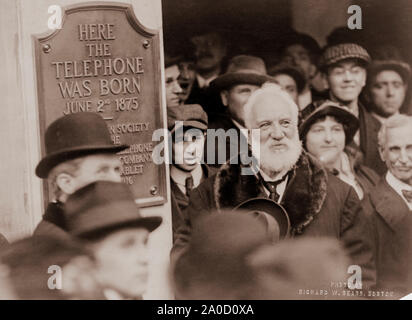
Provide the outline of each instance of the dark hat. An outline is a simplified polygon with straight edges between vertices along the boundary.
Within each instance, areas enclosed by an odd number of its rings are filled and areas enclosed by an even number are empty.
[[[68,232],[73,235],[83,238],[87,238],[96,234],[101,234],[125,227],[143,227],[151,232],[161,224],[162,218],[158,216],[148,217],[143,217],[140,215],[139,208],[135,202],[133,195],[130,189],[126,184],[107,181],[99,181],[90,184],[78,190],[68,197],[64,209],[67,225]]]
[[[354,114],[350,112],[348,108],[331,101],[327,100],[322,100],[313,102],[303,109],[300,115],[300,119],[299,132],[301,140],[304,141],[308,132],[313,124],[317,121],[316,120],[325,116],[331,116],[335,117],[338,122],[344,124],[345,136],[345,144],[347,145],[351,142],[359,127],[359,123],[358,119]]]
[[[45,141],[46,155],[38,164],[35,171],[37,176],[41,178],[46,178],[52,168],[63,162],[87,155],[99,153],[116,153],[130,147],[127,145],[113,145],[108,128],[103,118],[99,114],[88,112],[82,112],[61,117],[50,124],[45,133]]]
[[[164,58],[165,64],[165,68],[166,68],[170,67],[174,65],[178,65],[182,60],[183,62],[184,56],[182,55],[170,55],[166,53],[165,52]]]
[[[260,221],[263,222],[266,227],[268,232],[276,234],[271,234],[272,239],[279,240],[284,238],[288,236],[290,231],[290,221],[287,213],[285,209],[280,205],[274,201],[270,199],[264,198],[253,198],[243,202],[232,210],[250,214],[256,218]]]
[[[326,68],[340,61],[348,59],[356,59],[363,63],[363,64],[368,65],[371,60],[370,56],[366,50],[361,46],[357,44],[353,43],[343,43],[341,44],[334,45],[326,48],[322,55],[320,63],[320,67],[322,70],[326,70]]]
[[[392,70],[398,73],[402,79],[405,84],[409,83],[411,70],[409,64],[405,62],[398,60],[375,60],[369,65],[368,72],[368,80],[372,82],[376,75],[382,71],[387,70]]]
[[[318,56],[321,53],[321,49],[319,45],[315,39],[309,35],[304,33],[294,32],[291,34],[287,34],[282,42],[281,49],[284,50],[290,46],[298,44],[304,47],[312,55]]]
[[[199,104],[189,104],[185,105],[181,105],[174,107],[167,107],[168,125],[168,129],[172,132],[176,130],[176,122],[179,121],[183,122],[183,126],[197,128],[202,130],[206,130],[208,126],[208,117],[206,113],[203,109]]]
[[[283,63],[276,65],[269,69],[268,74],[273,77],[280,74],[286,74],[290,76],[295,80],[297,87],[298,93],[302,92],[304,88],[306,83],[305,78],[301,71],[297,68],[293,66]]]
[[[266,67],[264,62],[261,58],[253,56],[247,55],[239,55],[232,58],[229,63],[228,67],[225,74],[221,75],[211,82],[211,88],[216,88],[222,90],[230,88],[232,86],[239,84],[249,84],[261,86],[264,82],[271,81],[273,82],[273,78],[267,75]]]
[[[218,212],[213,212],[194,221],[189,246],[176,262],[173,274],[175,286],[180,297],[184,299],[239,299],[246,293],[242,290],[244,283],[252,280],[246,261],[248,255],[261,246],[270,243],[270,239],[265,231],[265,226],[250,215],[232,211],[223,210]]]

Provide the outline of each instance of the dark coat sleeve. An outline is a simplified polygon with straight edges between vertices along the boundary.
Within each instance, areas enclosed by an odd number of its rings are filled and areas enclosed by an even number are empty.
[[[0,252],[7,247],[8,247],[9,243],[5,237],[0,233]]]
[[[171,251],[171,263],[173,266],[174,263],[187,246],[189,242],[191,234],[191,229],[196,220],[205,215],[209,214],[214,208],[213,185],[214,177],[212,177],[207,179],[196,188],[191,191],[190,195],[189,204],[184,215],[187,217],[177,230],[173,247]]]
[[[374,287],[376,283],[376,274],[374,250],[373,230],[369,220],[363,210],[360,202],[353,188],[351,187],[345,202],[341,218],[341,239],[353,265],[357,265],[361,267],[362,275],[362,286],[363,290]]]

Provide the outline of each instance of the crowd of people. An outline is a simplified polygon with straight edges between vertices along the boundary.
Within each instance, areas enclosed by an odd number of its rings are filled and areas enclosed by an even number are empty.
[[[205,31],[190,37],[193,52],[165,53],[165,82],[170,150],[170,179],[173,246],[170,256],[170,276],[175,299],[284,299],[399,298],[412,292],[412,116],[400,112],[406,109],[411,67],[394,51],[372,57],[364,46],[346,38],[321,48],[311,36],[297,32],[287,37],[275,58],[260,57],[246,51],[228,57],[227,42],[217,31]],[[112,144],[106,123],[97,113],[82,112],[61,117],[48,126],[44,138],[46,153],[37,166],[35,174],[51,184],[54,197],[33,235],[10,244],[0,234],[0,299],[141,299],[146,290],[148,274],[148,237],[162,222],[161,216],[143,218],[128,186],[121,183],[121,162],[116,154],[130,146]],[[332,294],[337,287],[345,290]]]

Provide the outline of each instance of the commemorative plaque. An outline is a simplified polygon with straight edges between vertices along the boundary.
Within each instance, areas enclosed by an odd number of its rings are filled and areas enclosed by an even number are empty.
[[[48,35],[34,36],[35,46],[40,132],[43,140],[45,130],[49,124],[59,117],[73,113],[84,112],[96,112],[106,120],[114,144],[128,143],[130,147],[118,155],[122,163],[121,175],[124,182],[130,185],[137,201],[142,206],[150,206],[164,203],[166,199],[166,187],[165,164],[159,165],[152,162],[152,152],[157,142],[152,141],[152,131],[163,127],[161,103],[160,48],[159,35],[157,31],[148,29],[140,24],[134,14],[131,5],[115,3],[89,3],[66,8],[61,28]],[[42,144],[42,152],[46,151]]]

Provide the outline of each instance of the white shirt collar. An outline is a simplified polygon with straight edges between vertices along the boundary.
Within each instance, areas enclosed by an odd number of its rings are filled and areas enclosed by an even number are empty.
[[[108,288],[103,290],[103,294],[107,300],[125,300],[122,296],[121,294],[114,290]]]
[[[370,113],[382,124],[384,123],[382,122],[385,122],[387,118],[381,116],[373,112]],[[394,115],[397,114],[399,114],[399,111],[394,114]]]
[[[280,203],[283,197],[287,184],[289,177],[287,176],[285,180],[276,186],[276,191],[279,195],[278,203]],[[261,170],[260,169],[260,173],[262,177],[265,181],[272,182],[278,180],[279,180],[284,176],[277,176],[278,179],[273,180],[266,174]],[[264,188],[265,192],[268,196],[270,195],[270,191],[265,187]]]
[[[386,180],[389,185],[394,189],[396,193],[400,195],[400,196],[405,202],[408,206],[411,211],[412,209],[412,203],[409,203],[403,195],[401,190],[405,190],[412,191],[412,186],[409,185],[398,179],[388,170],[387,174],[386,175]]]
[[[209,86],[212,81],[218,77],[218,75],[217,74],[207,79],[198,74],[196,74],[196,79],[197,77],[198,84],[200,88],[205,88]]]
[[[193,186],[196,187],[200,184],[201,181],[203,176],[203,172],[201,164],[199,164],[193,171],[189,172],[184,171],[175,166],[171,165],[170,175],[172,179],[183,193],[186,194],[186,188],[185,186],[186,182],[186,178],[190,176],[190,174],[193,178]]]

